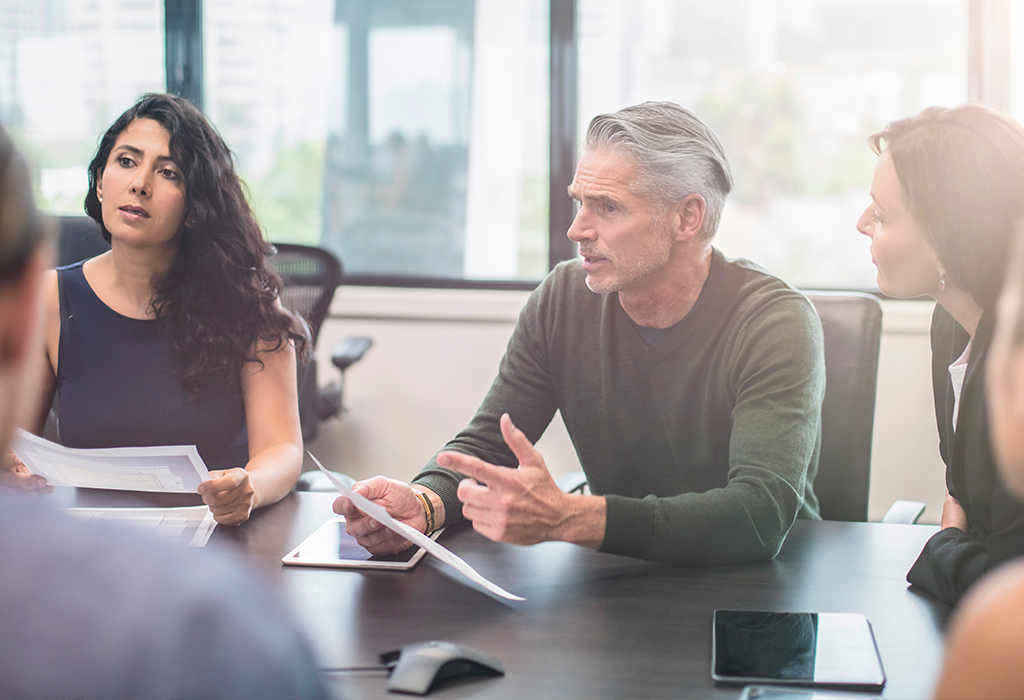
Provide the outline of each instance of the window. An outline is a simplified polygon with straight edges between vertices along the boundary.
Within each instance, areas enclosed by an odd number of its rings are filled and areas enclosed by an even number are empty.
[[[0,119],[36,168],[39,205],[52,213],[81,215],[87,186],[87,165],[95,150],[100,133],[143,92],[164,90],[164,21],[162,0],[0,0]]]
[[[352,282],[371,284],[472,285],[489,281],[528,285],[574,249],[563,239],[572,211],[561,196],[571,176],[569,144],[595,114],[649,99],[671,99],[693,110],[719,133],[733,164],[736,187],[728,202],[716,243],[728,254],[751,258],[801,287],[874,289],[874,270],[854,223],[865,204],[875,158],[865,145],[867,135],[930,104],[955,105],[979,97],[1024,119],[1024,91],[1004,89],[1003,101],[991,99],[989,82],[1008,84],[1024,71],[1024,51],[1013,51],[1013,40],[1024,35],[1024,10],[996,0],[516,0],[0,0],[0,118],[36,166],[40,205],[54,213],[81,213],[86,165],[104,128],[142,92],[187,84],[236,154],[256,212],[272,240],[322,244],[339,254]]]
[[[727,0],[712,3],[683,0],[579,0],[579,109],[581,141],[590,117],[649,99],[673,100],[695,113],[718,133],[732,165],[735,184],[726,206],[715,243],[728,255],[750,258],[801,287],[877,289],[866,238],[856,233],[855,222],[869,201],[868,191],[876,159],[865,140],[894,119],[910,116],[931,105],[953,106],[967,101],[967,1],[779,0],[767,3]]]
[[[397,278],[537,280],[547,272],[547,231],[547,4],[545,0],[449,0],[429,2],[418,0],[269,0],[255,4],[241,0],[207,0],[203,3],[205,104],[207,113],[236,152],[257,213],[272,240],[319,243],[339,254],[348,276],[378,281]]]

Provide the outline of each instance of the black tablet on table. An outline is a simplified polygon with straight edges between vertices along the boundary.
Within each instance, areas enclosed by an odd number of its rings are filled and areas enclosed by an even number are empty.
[[[852,613],[824,613],[715,610],[712,628],[712,677],[715,682],[723,684],[778,684],[796,686],[812,686],[879,691],[885,686],[885,677],[870,623],[863,615]]]

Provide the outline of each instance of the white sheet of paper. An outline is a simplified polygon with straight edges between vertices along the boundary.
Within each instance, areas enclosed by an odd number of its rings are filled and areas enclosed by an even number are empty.
[[[335,486],[341,494],[351,499],[358,509],[378,522],[434,555],[489,591],[507,599],[521,601],[526,599],[510,593],[487,579],[474,570],[469,564],[436,542],[417,530],[396,520],[387,513],[386,509],[355,493],[323,466],[317,458],[310,453],[311,458]]]
[[[217,524],[208,506],[128,508],[100,508],[74,507],[64,509],[69,515],[89,521],[94,521],[124,523],[148,529],[158,536],[182,541],[193,547],[202,547],[206,545]]]
[[[210,479],[208,470],[194,445],[185,446],[129,447],[94,449],[67,448],[18,429],[12,448],[31,473],[45,477],[49,485],[136,491],[195,493],[199,484]]]

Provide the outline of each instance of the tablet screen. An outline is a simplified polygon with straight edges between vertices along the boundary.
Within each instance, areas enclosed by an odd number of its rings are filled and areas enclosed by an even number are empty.
[[[750,611],[719,610],[714,612],[712,658],[712,676],[715,681],[725,683],[774,683],[859,688],[880,688],[884,686],[885,678],[870,625],[864,615],[849,613],[789,613]]]
[[[326,522],[311,535],[282,559],[283,563],[290,565],[395,569],[408,569],[415,565],[426,551],[414,546],[395,555],[373,555],[357,543],[355,539],[346,532],[344,518],[334,518]],[[440,530],[431,536],[437,538]]]

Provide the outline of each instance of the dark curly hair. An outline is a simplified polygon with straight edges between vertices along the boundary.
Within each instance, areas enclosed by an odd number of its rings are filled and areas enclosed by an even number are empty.
[[[168,331],[182,374],[181,386],[189,396],[197,396],[210,390],[228,387],[246,362],[261,362],[254,349],[259,341],[272,343],[268,353],[293,340],[299,360],[307,360],[311,351],[305,327],[291,313],[275,305],[283,284],[278,276],[265,262],[275,251],[265,239],[244,194],[243,186],[234,169],[233,154],[217,132],[193,104],[176,95],[151,93],[143,95],[107,129],[88,168],[89,190],[85,200],[85,212],[100,224],[105,240],[112,241],[103,221],[96,187],[118,137],[137,119],[151,119],[167,130],[171,157],[182,172],[185,185],[186,210],[177,259],[168,271],[154,282],[153,313]]]

